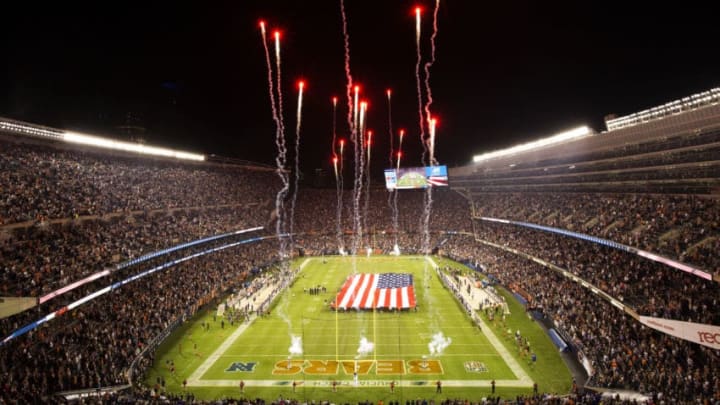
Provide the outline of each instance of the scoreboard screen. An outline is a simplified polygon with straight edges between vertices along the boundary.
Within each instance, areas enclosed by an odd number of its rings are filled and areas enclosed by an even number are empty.
[[[441,166],[413,167],[396,169],[386,169],[385,174],[386,186],[388,190],[401,189],[423,189],[428,187],[447,186],[448,182],[447,167],[443,165]]]

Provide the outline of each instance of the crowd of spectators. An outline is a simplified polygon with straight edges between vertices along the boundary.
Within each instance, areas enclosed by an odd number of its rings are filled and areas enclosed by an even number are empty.
[[[167,160],[155,160],[133,156],[128,157],[97,153],[64,150],[48,146],[2,142],[2,152],[0,156],[0,183],[4,187],[0,200],[0,225],[31,221],[39,222],[59,218],[74,218],[78,216],[97,216],[111,213],[154,210],[171,208],[235,204],[239,201],[261,202],[268,198],[268,185],[275,185],[275,174],[271,171],[227,165],[216,165],[205,163],[194,164]]]
[[[509,224],[495,223],[480,221],[476,226],[477,236],[484,240],[516,249],[540,258],[570,271],[632,307],[642,315],[659,317],[710,324],[720,324],[720,312],[713,310],[720,302],[720,290],[715,282],[703,279],[693,275],[626,252],[577,239]]]
[[[192,315],[198,308],[232,288],[241,287],[248,277],[272,256],[276,246],[272,241],[265,241],[250,245],[243,245],[177,265],[139,280],[66,314],[60,319],[0,348],[0,369],[3,379],[0,389],[0,403],[32,403],[41,399],[49,403],[53,393],[76,389],[97,388],[127,383],[126,372],[134,359],[150,341],[178,318]],[[2,319],[0,324],[3,335],[23,324],[15,317]]]
[[[300,232],[333,234],[336,225],[337,209],[336,189],[303,189],[297,197],[295,227]],[[432,193],[434,209],[428,226],[431,231],[471,231],[470,210],[467,200],[451,190],[435,188]],[[364,204],[360,204],[359,214],[365,233],[390,233],[394,231],[393,210],[388,191],[383,188],[372,188],[369,197],[371,202],[366,212]],[[424,230],[422,221],[425,208],[425,190],[404,190],[398,192],[397,202],[398,208],[398,228],[401,232],[420,233]],[[353,211],[352,190],[346,190],[343,194],[342,220],[341,227],[342,231],[352,231],[355,218]],[[364,192],[361,198],[365,199]]]
[[[584,287],[533,261],[502,249],[476,242],[473,238],[457,235],[449,246],[447,254],[461,260],[465,260],[483,269],[491,277],[506,286],[513,285],[530,294],[530,307],[541,311],[571,338],[571,344],[589,360],[594,372],[588,386],[622,388],[642,392],[669,403],[688,403],[699,399],[716,400],[720,394],[720,375],[718,368],[720,357],[715,350],[667,335],[646,327],[608,302],[589,292]],[[556,249],[548,245],[545,259],[551,262]],[[579,249],[569,253],[582,254]],[[539,254],[540,247],[533,252]],[[621,268],[624,273],[632,272]],[[709,307],[708,312],[716,312]]]
[[[629,194],[511,193],[505,194],[484,194],[482,199],[474,204],[476,216],[497,218],[528,222],[589,234],[660,254],[685,262],[697,265],[712,272],[720,272],[720,256],[709,253],[720,251],[720,199],[708,196],[679,195]]]
[[[39,296],[95,272],[154,251],[207,236],[249,227],[269,225],[265,234],[273,233],[272,214],[278,182],[273,172],[226,165],[182,163],[59,149],[48,146],[4,143],[0,158],[0,295]],[[431,249],[480,265],[505,285],[515,284],[532,295],[534,306],[543,310],[591,361],[595,371],[592,382],[603,387],[623,387],[659,395],[669,401],[712,397],[720,392],[717,354],[705,348],[652,331],[577,285],[540,266],[498,249],[487,247],[457,232],[475,232],[480,238],[532,254],[569,270],[644,314],[690,321],[719,324],[717,284],[612,249],[513,225],[471,221],[471,206],[453,190],[435,189],[429,228]],[[0,403],[27,403],[66,390],[126,383],[124,373],[146,344],[177,319],[188,315],[229,288],[243,284],[250,270],[261,268],[276,259],[278,243],[272,240],[204,256],[152,275],[108,294],[0,348]],[[595,235],[664,254],[717,271],[720,263],[720,206],[716,199],[690,196],[575,194],[488,194],[474,204],[475,215],[540,223]],[[363,234],[358,250],[391,253],[398,244],[401,253],[424,253],[423,215],[426,195],[423,191],[399,192],[397,222],[386,189],[371,189],[368,210],[360,209]],[[349,249],[355,238],[351,233],[356,223],[350,190],[344,193],[341,225],[337,226],[336,190],[302,189],[298,196],[293,225],[296,233],[292,254],[337,254],[340,248]],[[32,310],[0,320],[0,332],[5,335],[56,308],[84,296],[95,283]],[[109,277],[114,282],[138,269],[128,269]]]
[[[87,220],[80,223],[71,222],[59,224],[21,228],[8,233],[0,242],[0,253],[3,259],[0,265],[0,294],[8,296],[38,296],[59,288],[88,275],[141,255],[186,242],[231,231],[265,225],[270,212],[252,206],[240,206],[175,211],[171,213],[162,212],[114,217],[106,220],[100,219]]]

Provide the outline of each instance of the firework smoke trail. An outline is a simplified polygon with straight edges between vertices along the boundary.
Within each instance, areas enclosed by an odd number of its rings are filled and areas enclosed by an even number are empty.
[[[285,199],[289,190],[289,180],[286,168],[287,158],[287,151],[284,128],[283,105],[281,86],[281,69],[280,46],[280,32],[276,30],[274,33],[275,43],[276,69],[277,112],[278,118],[278,132],[276,137],[276,141],[278,149],[278,155],[276,159],[277,168],[277,172],[283,184],[283,186],[276,196],[276,208],[278,216],[278,221],[276,228],[279,238],[281,266],[284,266],[284,260],[288,258],[288,245],[286,224]]]
[[[362,196],[364,176],[364,168],[365,164],[364,151],[364,140],[363,138],[366,108],[367,104],[363,101],[360,105],[359,118],[355,133],[355,145],[354,145],[356,161],[355,166],[356,171],[355,176],[355,185],[353,195],[354,229],[353,250],[357,256],[363,237],[363,226],[362,217],[360,211],[360,203]]]
[[[269,49],[267,44],[265,23],[264,21],[260,21],[261,34],[265,55],[268,72],[268,80],[269,94],[271,103],[272,113],[273,119],[276,124],[276,128],[279,128],[280,125],[277,112],[275,101],[274,88],[272,70],[272,65],[270,57]]]
[[[421,7],[415,7],[416,21],[416,52],[417,58],[415,70],[418,101],[418,110],[419,120],[420,138],[423,149],[421,161],[423,165],[426,165],[427,146],[425,136],[425,119],[423,113],[422,83],[420,69],[422,56],[420,44],[421,34]]]
[[[261,33],[268,73],[268,85],[272,111],[273,119],[276,125],[276,143],[278,150],[278,155],[276,158],[277,167],[276,172],[280,178],[283,186],[278,192],[276,196],[276,215],[277,213],[276,232],[279,243],[279,248],[278,255],[281,262],[285,252],[284,243],[281,234],[283,233],[282,218],[283,204],[284,196],[287,191],[288,180],[284,167],[284,137],[282,137],[282,123],[277,108],[276,104],[271,61],[270,54],[267,42],[265,22],[260,20]],[[276,50],[276,56],[279,56],[279,50]],[[279,49],[279,42],[276,44]]]
[[[285,142],[283,108],[283,102],[281,86],[282,82],[281,77],[281,68],[280,45],[280,32],[276,30],[274,33],[275,41],[276,67],[276,77],[277,99],[277,111],[280,125],[282,144],[283,149],[286,153]]]
[[[339,181],[338,208],[338,222],[337,220],[338,228],[338,240],[344,252],[345,250],[345,243],[344,239],[342,235],[342,214],[345,207],[343,195],[344,195],[344,176],[343,172],[344,168],[344,150],[345,140],[340,138],[340,160]]]
[[[354,88],[354,119],[355,125],[353,133],[354,152],[355,162],[353,197],[353,238],[352,249],[355,255],[358,253],[363,239],[363,220],[360,209],[360,202],[362,197],[364,176],[364,143],[363,136],[364,132],[365,110],[365,102],[358,102],[359,92],[359,87],[357,84]]]
[[[304,88],[305,84],[304,81],[298,81],[298,88],[299,88],[297,105],[296,124],[295,151],[295,168],[294,185],[291,203],[289,232],[291,245],[293,244],[294,222],[294,216],[297,197],[300,174],[299,161],[301,131],[302,113],[302,105]]]
[[[333,135],[332,142],[332,156],[336,182],[336,198],[337,202],[336,211],[336,239],[338,246],[338,250],[341,255],[344,251],[344,244],[342,238],[342,208],[343,210],[342,197],[343,188],[342,181],[342,161],[340,162],[341,166],[340,173],[338,173],[338,155],[336,149],[337,135],[336,131],[337,115],[337,97],[332,97],[333,110],[332,131]],[[340,140],[341,156],[343,152],[344,141]]]
[[[368,247],[371,247],[370,233],[367,226],[367,223],[369,207],[370,185],[371,181],[370,177],[371,163],[372,130],[367,130],[367,153],[366,176],[366,186],[365,199],[363,211],[364,227],[366,230],[368,241]]]
[[[433,187],[429,183],[424,196],[423,230],[423,234],[422,249],[425,255],[430,254],[430,231],[429,233],[430,219],[432,210],[433,198],[432,200]],[[429,123],[429,141],[431,149],[434,148],[434,143],[437,119],[433,118],[430,118]]]
[[[394,234],[395,232],[394,240],[394,244],[395,252],[399,254],[399,248],[398,244],[399,234],[398,236],[399,228],[399,218],[398,220],[399,213],[397,204],[398,198],[398,190],[394,189],[392,193],[393,197],[392,206],[393,224]],[[402,156],[402,143],[405,131],[404,129],[400,129],[399,134],[399,144],[397,154],[397,169],[396,174],[399,170]],[[392,161],[391,166],[392,168]]]
[[[349,35],[347,27],[347,21],[344,4],[344,0],[340,0],[340,6],[342,18],[342,24],[344,40],[344,65],[346,76],[346,92],[348,113],[347,114],[347,120],[351,133],[355,133],[355,127],[353,119],[353,106],[352,97],[353,83],[350,66],[350,54]]]
[[[291,345],[288,350],[290,355],[289,359],[290,358],[294,355],[300,355],[303,353],[302,344],[302,337],[300,336],[290,334],[291,341]]]
[[[404,129],[400,129],[399,134],[399,143],[397,159],[397,170],[399,170],[401,161],[402,153],[402,145],[405,132],[405,130]]]
[[[424,110],[425,110],[425,116],[429,125],[432,117],[430,109],[433,102],[432,93],[430,85],[430,70],[436,59],[435,57],[436,53],[436,47],[435,43],[438,32],[438,12],[440,4],[440,0],[436,0],[433,16],[433,32],[431,36],[431,59],[424,64],[425,80],[426,102]],[[438,164],[434,157],[434,135],[431,131],[429,140],[430,144],[429,146],[430,160],[429,165],[434,166]]]
[[[374,343],[369,341],[366,337],[362,336],[357,351],[356,359],[358,359],[371,353],[374,351]]]
[[[435,357],[441,355],[448,346],[452,343],[452,339],[449,337],[445,337],[443,333],[440,331],[434,334],[431,341],[428,345],[428,349],[431,356]]]
[[[430,108],[433,101],[430,83],[430,69],[435,61],[436,48],[435,43],[438,31],[438,12],[440,4],[440,0],[436,0],[433,16],[433,33],[431,36],[431,56],[429,61],[424,64],[426,97],[425,114],[429,130],[429,147],[429,166],[436,166],[438,162],[435,158],[435,142],[436,120],[431,114]],[[423,227],[424,231],[423,240],[423,249],[427,255],[430,251],[430,237],[429,228],[430,218],[432,211],[433,200],[432,195],[433,191],[431,185],[426,189],[425,200],[425,205]]]
[[[353,100],[352,95],[353,87],[353,83],[350,66],[350,52],[349,37],[347,23],[347,18],[344,4],[344,0],[340,0],[340,4],[344,42],[344,64],[346,76],[346,91],[348,111],[347,119],[351,134],[351,140],[354,145],[355,167],[355,181],[353,191],[353,212],[354,216],[353,231],[354,236],[352,246],[354,256],[356,252],[359,244],[358,235],[360,228],[359,208],[356,202],[359,192],[358,183],[362,181],[359,175],[359,159],[356,122],[352,118],[357,109],[353,109]],[[354,271],[356,271],[356,262],[353,262]]]
[[[394,141],[392,118],[391,97],[392,92],[391,89],[387,89],[386,92],[388,104],[388,130],[390,140],[389,163],[389,167],[393,168]],[[395,242],[394,246],[398,245],[397,244],[397,232],[398,230],[396,224],[396,206],[392,204],[395,199],[396,194],[396,190],[389,190],[387,203],[389,208],[391,209],[394,227],[393,227],[395,238]]]

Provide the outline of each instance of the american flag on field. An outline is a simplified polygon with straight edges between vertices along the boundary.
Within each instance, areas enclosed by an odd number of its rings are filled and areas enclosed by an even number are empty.
[[[416,304],[412,274],[392,273],[372,274],[362,273],[348,277],[332,305],[335,308],[345,309],[349,308],[362,309],[382,308],[397,309],[414,308]]]

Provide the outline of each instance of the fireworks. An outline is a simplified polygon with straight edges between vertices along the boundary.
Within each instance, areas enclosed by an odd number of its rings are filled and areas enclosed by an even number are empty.
[[[430,153],[430,165],[437,165],[437,162],[434,158],[435,136],[434,119],[431,119],[431,112],[430,108],[433,102],[432,91],[430,85],[430,69],[435,61],[436,47],[435,43],[438,31],[438,24],[437,19],[440,2],[440,0],[436,0],[433,16],[433,33],[431,37],[431,56],[429,61],[425,63],[424,67],[425,75],[426,105],[425,103],[425,114],[430,125],[429,131],[430,133],[429,145]]]
[[[415,7],[416,27],[416,54],[417,56],[415,74],[416,78],[418,102],[418,112],[420,133],[420,137],[423,148],[423,153],[422,158],[423,164],[427,164],[433,166],[437,164],[434,151],[435,145],[435,131],[437,122],[432,116],[430,108],[432,101],[432,93],[430,85],[430,69],[435,60],[435,42],[438,31],[438,26],[437,19],[440,2],[440,0],[436,0],[433,16],[433,33],[431,37],[431,56],[429,61],[425,63],[424,68],[425,78],[424,82],[427,101],[423,108],[423,98],[421,82],[420,67],[422,58],[421,45],[421,13],[422,11],[420,7]],[[430,250],[430,245],[429,225],[432,208],[432,187],[427,187],[425,198],[425,206],[423,218],[423,238],[422,249],[425,254],[428,254]],[[426,135],[425,128],[427,124],[429,134],[426,140]],[[426,161],[426,156],[429,152],[429,162]]]
[[[373,144],[373,134],[367,130],[369,104],[362,93],[370,93],[353,81],[350,62],[350,40],[346,10],[344,0],[339,0],[342,20],[342,33],[344,41],[344,70],[346,79],[347,119],[347,132],[337,128],[338,97],[332,97],[332,136],[330,157],[337,185],[338,199],[338,211],[342,212],[341,201],[345,140],[340,138],[338,131],[344,132],[354,148],[353,165],[353,226],[354,244],[352,252],[357,253],[363,232],[364,220],[367,216],[371,175],[371,165]],[[268,68],[268,86],[276,129],[276,142],[278,149],[276,161],[278,174],[281,178],[283,186],[276,198],[276,212],[278,216],[277,236],[288,234],[284,220],[289,219],[289,231],[293,232],[293,214],[298,187],[300,143],[301,138],[302,106],[305,88],[305,82],[298,83],[297,124],[295,134],[295,184],[292,197],[292,207],[289,218],[283,209],[287,194],[293,186],[288,184],[287,151],[284,128],[283,111],[281,47],[282,32],[277,29],[270,29],[264,20],[259,22]],[[437,121],[431,110],[433,100],[430,85],[430,72],[436,57],[436,40],[438,32],[438,12],[441,0],[435,0],[432,27],[432,35],[429,39],[431,49],[423,56],[422,20],[425,10],[421,7],[412,7],[412,13],[415,20],[416,50],[415,76],[416,80],[419,136],[423,150],[421,161],[424,165],[438,165],[435,154]],[[389,146],[387,154],[390,166],[400,170],[403,157],[404,131],[400,131],[399,139],[395,140],[392,112],[392,89],[386,88]],[[273,41],[275,61],[271,61],[268,41]],[[361,206],[362,192],[366,192],[364,213]],[[425,205],[432,203],[429,194]],[[392,198],[388,197],[388,203],[392,205]]]
[[[421,38],[421,14],[422,10],[419,6],[415,8],[416,28],[416,64],[415,69],[417,97],[418,101],[419,131],[420,139],[423,149],[422,157],[423,165],[425,162],[425,156],[427,152],[425,137],[423,110],[423,101],[421,82],[422,84],[420,69],[422,57],[420,42]]]
[[[437,163],[434,157],[435,137],[436,127],[437,123],[437,119],[434,117],[429,118],[429,142],[430,148],[429,146],[430,156],[430,165],[436,165]]]
[[[357,127],[358,117],[358,110],[359,92],[360,88],[357,84],[352,91],[354,91],[353,104],[353,125]]]
[[[405,132],[405,130],[400,128],[399,133],[399,143],[397,157],[397,167],[398,171],[400,167],[400,159],[402,155],[402,145]]]
[[[291,204],[289,235],[292,241],[294,230],[294,216],[297,197],[300,174],[300,143],[301,133],[302,113],[303,91],[304,93],[305,82],[301,80],[298,83],[298,99],[297,103],[296,126],[295,151],[295,168],[294,185]]]
[[[342,166],[344,154],[344,149],[345,141],[344,139],[340,139],[339,143],[340,145],[340,150],[341,164],[341,168]]]
[[[279,259],[281,262],[287,257],[287,249],[286,242],[283,236],[285,232],[284,225],[284,200],[289,188],[289,180],[285,169],[286,159],[286,152],[282,111],[282,98],[280,84],[281,73],[280,70],[280,36],[279,31],[274,31],[275,43],[275,49],[277,77],[277,84],[273,83],[273,76],[271,59],[267,42],[265,22],[262,19],[259,23],[264,50],[268,74],[268,87],[270,98],[272,115],[276,126],[276,132],[275,141],[278,152],[276,159],[276,172],[282,183],[282,187],[276,195],[275,203],[276,207],[275,213],[276,217],[276,233],[279,245],[278,252]],[[277,98],[274,90],[277,89]]]

